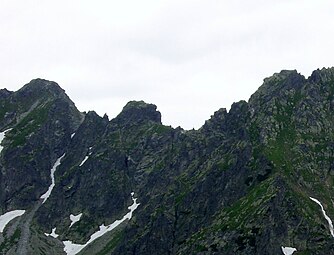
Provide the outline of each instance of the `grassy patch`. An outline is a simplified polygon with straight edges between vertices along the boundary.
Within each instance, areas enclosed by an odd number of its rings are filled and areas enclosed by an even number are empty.
[[[245,225],[250,218],[254,219],[261,215],[261,211],[266,202],[276,195],[276,190],[273,185],[273,177],[262,182],[256,186],[250,191],[248,195],[242,198],[232,205],[232,206],[225,209],[220,217],[220,223],[219,228],[239,229]]]
[[[150,130],[148,131],[151,132],[153,134],[155,133],[160,135],[163,134],[167,133],[173,130],[172,129],[171,127],[159,124],[154,124]]]
[[[5,254],[10,248],[17,244],[21,236],[21,231],[18,229],[16,229],[14,233],[11,237],[7,238],[5,238],[3,242],[0,246],[0,252],[1,254]]]
[[[7,137],[11,140],[11,145],[12,147],[16,147],[22,145],[26,142],[26,137],[31,134],[35,132],[36,132],[47,119],[48,115],[51,105],[50,103],[47,104],[39,107],[35,109],[31,112],[16,125],[14,129],[9,132],[8,133]]]
[[[98,252],[97,255],[105,255],[110,254],[110,252],[114,250],[118,243],[123,239],[124,235],[124,231],[119,231],[113,234],[112,238],[101,251]]]

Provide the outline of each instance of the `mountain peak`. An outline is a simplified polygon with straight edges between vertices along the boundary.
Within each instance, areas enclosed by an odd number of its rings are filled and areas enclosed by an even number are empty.
[[[38,78],[32,80],[27,84],[22,87],[19,91],[25,93],[29,94],[45,92],[52,95],[56,97],[58,97],[61,95],[65,95],[65,91],[55,82],[43,79]]]
[[[150,104],[147,103],[142,100],[138,101],[134,100],[133,101],[129,101],[123,108],[123,112],[124,111],[135,108],[135,109],[151,107],[154,106],[156,110],[156,105]]]
[[[299,73],[295,70],[283,70],[278,73],[274,73],[272,76],[265,78],[263,83],[260,87],[250,98],[249,103],[252,105],[257,104],[262,101],[265,102],[269,101],[273,98],[284,96],[285,92],[292,90],[296,90],[304,85],[306,81],[305,77]]]
[[[264,82],[260,89],[264,87],[266,88],[273,89],[291,88],[297,86],[305,81],[305,77],[299,73],[295,70],[283,70],[278,73],[274,73],[273,75],[269,77],[264,79]]]
[[[144,122],[149,121],[159,123],[161,123],[161,113],[157,110],[157,106],[153,104],[149,104],[144,102],[145,101],[129,101],[124,107],[122,111],[116,118],[119,122],[127,124]]]
[[[311,76],[309,77],[309,81],[316,83],[322,83],[327,82],[334,79],[334,67],[330,68],[326,68],[318,69],[312,72]]]
[[[14,92],[7,90],[5,87],[4,89],[0,89],[0,96],[1,100],[2,98],[6,98],[12,94]]]

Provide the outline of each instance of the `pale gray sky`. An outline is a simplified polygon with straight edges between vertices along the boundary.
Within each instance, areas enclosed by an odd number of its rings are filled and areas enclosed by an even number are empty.
[[[81,111],[95,110],[101,115],[107,113],[111,119],[115,117],[129,100],[142,100],[156,104],[161,112],[164,124],[187,129],[198,128],[218,109],[224,107],[229,109],[231,104],[242,99],[247,100],[262,83],[263,79],[283,69],[296,69],[304,75],[308,77],[313,69],[334,66],[334,1],[320,0],[265,0],[228,0],[98,0],[94,1],[76,0],[0,0],[0,87],[16,90],[36,77],[55,81],[63,87]]]

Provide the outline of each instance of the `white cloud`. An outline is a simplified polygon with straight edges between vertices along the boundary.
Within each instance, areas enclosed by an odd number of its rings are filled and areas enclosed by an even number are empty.
[[[215,111],[222,107],[229,107],[232,102],[248,98],[262,83],[263,78],[283,69],[296,69],[308,76],[313,69],[333,65],[334,54],[331,49],[334,42],[334,38],[331,32],[334,26],[334,3],[327,1],[316,2],[309,0],[263,1],[173,0],[78,1],[5,0],[0,11],[0,47],[1,51],[0,68],[0,86],[14,90],[36,77],[46,78],[58,82],[67,92],[81,110],[96,110],[100,114],[106,112],[113,118],[128,100],[144,100],[156,104],[162,113],[164,123],[187,128],[198,127]]]

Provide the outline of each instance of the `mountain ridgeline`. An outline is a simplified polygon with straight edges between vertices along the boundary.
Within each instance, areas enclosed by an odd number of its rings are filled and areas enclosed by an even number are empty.
[[[334,254],[334,235],[331,220],[334,220],[334,68],[313,71],[308,79],[294,71],[283,71],[265,79],[263,85],[251,97],[248,102],[242,101],[233,104],[228,112],[223,108],[214,113],[200,129],[188,131],[163,125],[156,106],[142,101],[130,101],[116,118],[109,120],[107,116],[101,117],[94,112],[81,113],[57,83],[39,79],[33,80],[14,93],[5,89],[0,90],[0,151],[0,254],[68,254],[138,254],[142,255],[161,254],[293,254]]]

